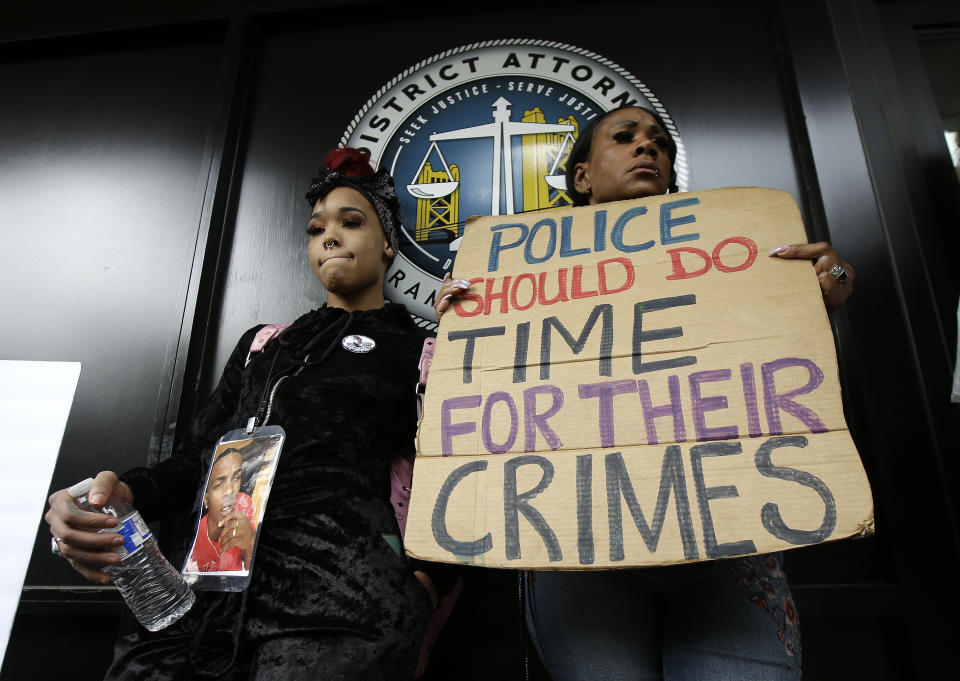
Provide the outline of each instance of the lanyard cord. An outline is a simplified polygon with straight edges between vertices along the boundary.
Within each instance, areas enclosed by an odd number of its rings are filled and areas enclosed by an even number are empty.
[[[272,376],[276,361],[280,354],[279,348],[272,359],[270,367],[265,381],[265,385],[262,393],[260,403],[262,404],[266,398],[268,389],[270,384],[270,380]]]
[[[247,421],[247,433],[252,432],[253,428],[261,427],[267,423],[271,414],[273,401],[278,389],[283,381],[291,376],[299,375],[307,366],[314,347],[319,343],[320,339],[329,329],[324,329],[319,332],[308,342],[304,348],[307,353],[299,365],[286,368],[271,387],[270,383],[275,365],[280,352],[279,345],[273,358],[269,369],[256,415]],[[328,358],[335,348],[337,343],[349,327],[354,317],[354,313],[350,312],[337,330],[333,334],[333,338],[315,364],[320,364]],[[296,370],[292,374],[287,373],[296,366]]]

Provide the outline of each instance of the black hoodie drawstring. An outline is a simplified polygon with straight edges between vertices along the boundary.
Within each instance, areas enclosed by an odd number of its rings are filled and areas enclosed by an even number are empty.
[[[295,364],[285,369],[277,378],[276,382],[271,387],[270,382],[273,377],[273,370],[280,351],[279,346],[274,356],[264,384],[264,388],[254,421],[253,426],[258,427],[265,425],[269,419],[272,408],[273,399],[281,383],[287,378],[298,375],[308,366],[311,355],[323,336],[327,335],[329,328],[325,328],[315,335],[303,348],[304,357],[299,366]],[[355,317],[355,311],[350,311],[339,327],[332,332],[332,339],[320,357],[313,365],[322,364],[334,350],[337,344],[348,330]],[[287,373],[296,367],[293,374]]]

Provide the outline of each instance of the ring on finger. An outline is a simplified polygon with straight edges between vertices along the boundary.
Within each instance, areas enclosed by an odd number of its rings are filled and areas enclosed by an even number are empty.
[[[60,546],[61,538],[54,535],[51,539],[51,554],[63,557]]]
[[[844,285],[846,282],[848,277],[848,273],[846,269],[839,264],[835,264],[829,271],[829,273],[840,285]]]

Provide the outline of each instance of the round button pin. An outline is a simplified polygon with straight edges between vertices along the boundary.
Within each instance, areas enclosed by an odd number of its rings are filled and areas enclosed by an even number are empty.
[[[359,353],[367,353],[373,350],[376,346],[375,340],[363,335],[355,334],[344,337],[341,342],[342,347],[350,352]]]

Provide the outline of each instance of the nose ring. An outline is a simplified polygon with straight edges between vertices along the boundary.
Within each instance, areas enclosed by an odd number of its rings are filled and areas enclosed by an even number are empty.
[[[336,240],[331,240],[324,243],[324,248],[329,249],[330,249],[334,248],[337,244]]]

